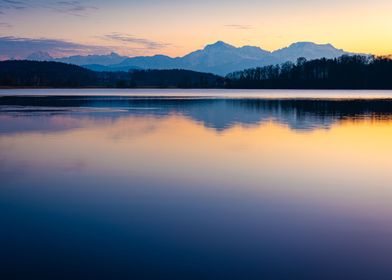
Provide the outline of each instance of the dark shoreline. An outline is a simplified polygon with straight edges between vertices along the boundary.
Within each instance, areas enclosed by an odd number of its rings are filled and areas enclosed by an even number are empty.
[[[298,60],[297,64],[290,62],[282,64],[249,69],[228,74],[224,77],[210,73],[205,73],[182,69],[152,70],[141,70],[126,72],[95,72],[79,66],[55,62],[19,61],[0,61],[0,89],[261,89],[270,90],[274,89],[281,90],[392,90],[392,60],[385,58],[372,58],[361,56],[343,56],[336,59],[317,59],[309,61]]]

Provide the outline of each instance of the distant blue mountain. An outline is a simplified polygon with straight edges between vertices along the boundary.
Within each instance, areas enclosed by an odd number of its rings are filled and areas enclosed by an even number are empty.
[[[162,55],[157,55],[153,56],[145,56],[128,58],[126,59],[122,62],[118,64],[114,65],[111,66],[113,67],[137,67],[145,69],[170,69],[181,68],[181,59],[179,58],[172,58],[168,56]]]
[[[113,52],[107,55],[100,55],[74,56],[59,58],[54,59],[53,61],[66,63],[70,64],[74,64],[79,66],[86,65],[96,64],[106,66],[112,65],[120,63],[126,59],[128,57],[118,55],[118,54]]]
[[[335,48],[332,44],[317,44],[310,42],[299,42],[292,44],[288,47],[277,50],[272,53],[272,55],[281,61],[294,61],[298,59],[296,58],[303,57],[307,59],[307,60],[311,60],[321,58],[329,58],[327,59],[339,57],[346,54],[352,54],[344,51],[345,50]]]
[[[214,44],[208,45],[203,49],[188,54],[182,57],[173,58],[166,56],[138,57],[130,58],[115,66],[135,66],[146,69],[168,69],[179,68],[189,70],[214,73],[215,74],[224,75],[233,71],[268,64],[278,63],[279,61],[272,57],[270,52],[260,49],[262,48],[248,46],[237,48],[221,41],[219,41]]]
[[[113,52],[107,55],[90,55],[84,56],[80,55],[58,58],[53,58],[49,53],[40,51],[31,54],[26,57],[26,60],[37,61],[51,61],[72,64],[80,66],[85,65],[94,65],[107,66],[117,64],[123,61],[129,57],[117,55],[119,54]]]
[[[101,72],[115,72],[122,71],[126,72],[134,70],[142,70],[142,68],[134,66],[122,66],[124,67],[118,66],[119,67],[112,66],[108,66],[97,64],[89,64],[87,65],[81,65],[81,67],[94,71]]]
[[[181,58],[182,66],[185,69],[193,69],[204,72],[210,72],[223,75],[236,70],[249,68],[267,64],[273,64],[279,62],[270,56],[270,52],[263,50],[258,47],[246,46],[238,48],[220,41],[216,43],[211,45],[207,45],[204,49],[193,52]]]
[[[207,45],[204,49],[193,52],[183,57],[173,58],[165,56],[139,57],[129,58],[115,66],[128,67],[136,66],[141,68],[162,69],[178,68],[203,72],[209,72],[221,75],[225,75],[231,72],[256,67],[282,63],[289,61],[295,62],[300,57],[304,57],[309,60],[319,58],[335,58],[349,53],[336,48],[329,44],[318,44],[307,42],[302,42],[293,44],[286,48],[271,52],[262,49],[258,47],[246,46],[238,48],[218,40],[215,44]]]
[[[134,69],[181,69],[212,73],[220,75],[225,75],[231,72],[257,67],[283,63],[289,61],[295,62],[298,58],[303,57],[309,60],[320,58],[335,58],[347,54],[351,54],[335,47],[330,44],[318,44],[310,42],[300,42],[292,44],[287,47],[271,52],[252,46],[235,47],[219,40],[218,42],[211,44],[200,50],[195,51],[184,56],[174,58],[163,55],[132,57],[126,57],[113,53],[105,55],[74,56],[54,59],[45,53],[37,53],[29,56],[29,60],[49,60],[79,65],[95,71],[126,71]]]
[[[26,60],[37,61],[53,61],[54,58],[50,56],[50,54],[46,52],[39,51],[31,54],[27,57],[26,56]]]

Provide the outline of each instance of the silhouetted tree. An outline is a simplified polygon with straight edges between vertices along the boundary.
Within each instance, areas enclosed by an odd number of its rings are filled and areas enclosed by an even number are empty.
[[[240,88],[295,88],[336,89],[392,89],[392,59],[385,57],[375,57],[354,55],[350,56],[346,55],[339,58],[333,59],[325,59],[325,58],[308,61],[303,58],[299,58],[295,64],[289,62],[281,65],[269,66],[241,71],[232,73],[226,77],[230,80],[229,87]]]
[[[4,61],[0,63],[0,86],[19,87],[60,87],[65,88],[92,87],[111,87],[122,88],[145,87],[172,87],[195,88],[212,88],[224,86],[224,78],[212,74],[183,70],[142,70],[126,72],[96,72],[77,66],[68,64],[53,62],[19,61]]]

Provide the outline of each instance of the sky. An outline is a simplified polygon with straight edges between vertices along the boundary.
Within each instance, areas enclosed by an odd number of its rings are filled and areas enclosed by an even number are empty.
[[[37,51],[47,52],[56,57],[77,54],[104,54],[112,51],[129,56],[164,54],[172,56],[181,56],[219,40],[238,46],[248,45],[257,46],[270,51],[285,47],[294,42],[303,41],[310,41],[318,43],[330,43],[337,47],[347,51],[380,55],[392,54],[392,0],[218,0],[199,0],[195,1],[179,0],[64,0],[0,0],[0,57],[22,57]]]

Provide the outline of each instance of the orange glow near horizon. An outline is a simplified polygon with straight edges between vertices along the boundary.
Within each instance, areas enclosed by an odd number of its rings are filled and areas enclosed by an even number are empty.
[[[128,56],[162,54],[173,56],[182,56],[192,51],[203,48],[207,44],[220,40],[236,46],[250,45],[257,46],[270,51],[285,47],[294,42],[303,41],[310,41],[318,43],[331,43],[336,47],[352,52],[382,55],[392,54],[392,19],[390,15],[392,8],[392,2],[384,0],[372,1],[367,0],[321,1],[300,0],[295,3],[285,0],[278,3],[269,0],[264,2],[249,0],[242,2],[229,1],[225,2],[217,1],[180,2],[175,0],[140,3],[117,0],[109,3],[102,1],[91,1],[95,8],[90,10],[84,16],[63,15],[59,19],[59,14],[50,9],[16,10],[9,11],[0,17],[0,22],[7,23],[0,27],[1,35],[29,38],[49,38],[60,39],[78,43],[104,47]],[[111,40],[106,36],[113,33],[121,34],[134,38],[129,40]]]

